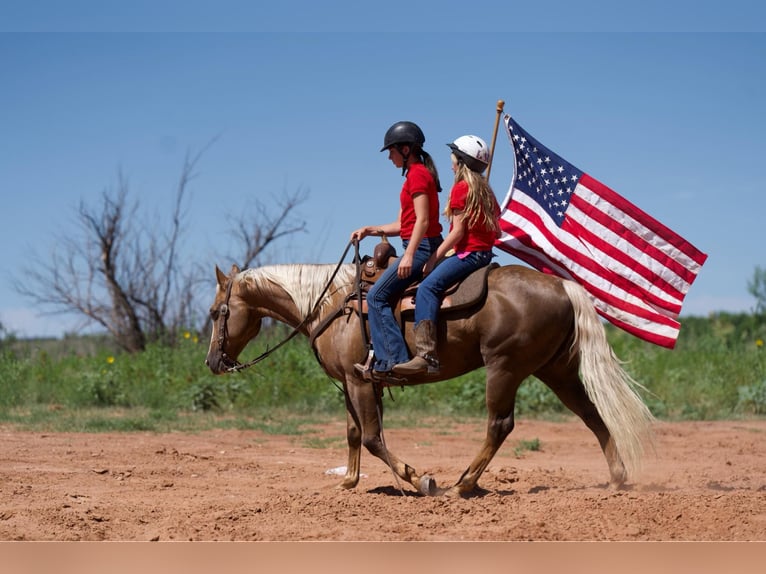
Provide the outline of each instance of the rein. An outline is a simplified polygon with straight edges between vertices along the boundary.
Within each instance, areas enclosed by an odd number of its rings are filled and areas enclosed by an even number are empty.
[[[312,308],[303,319],[283,340],[273,347],[268,349],[257,357],[245,363],[241,363],[227,355],[224,349],[227,331],[227,321],[229,314],[229,302],[234,278],[228,282],[224,303],[219,307],[219,313],[222,317],[219,327],[217,341],[221,357],[231,365],[226,372],[237,372],[250,367],[265,359],[297,335],[302,327],[312,318],[327,293],[343,263],[352,244],[355,246],[355,260],[359,267],[358,240],[351,240],[347,245],[330,278]]]

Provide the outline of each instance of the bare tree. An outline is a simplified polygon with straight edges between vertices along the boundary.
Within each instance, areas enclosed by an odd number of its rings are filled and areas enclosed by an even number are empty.
[[[236,229],[232,232],[242,250],[241,267],[246,268],[250,267],[257,262],[261,254],[274,242],[285,236],[306,231],[306,221],[291,218],[297,207],[308,199],[308,190],[300,188],[294,192],[285,192],[281,197],[276,199],[278,210],[276,214],[272,213],[263,202],[256,200],[254,217],[244,215],[239,217],[236,223]]]
[[[76,216],[79,235],[59,237],[50,259],[23,270],[25,281],[14,281],[16,291],[37,303],[52,308],[53,312],[73,312],[82,316],[86,323],[97,323],[112,335],[116,343],[129,352],[142,351],[149,341],[171,342],[178,329],[192,327],[202,316],[196,295],[205,272],[199,264],[190,266],[181,260],[181,241],[188,186],[201,153],[193,157],[187,155],[182,169],[169,222],[147,220],[139,216],[138,201],[129,201],[129,186],[125,177],[119,173],[117,188],[102,192],[100,204],[93,207],[81,201]],[[243,246],[243,264],[248,265],[279,238],[305,229],[305,223],[292,221],[292,211],[308,197],[305,192],[287,193],[279,203],[280,212],[273,218],[262,204],[258,203],[258,215],[264,219],[246,219],[243,215],[237,223],[236,236]]]
[[[756,266],[751,280],[748,280],[747,285],[748,292],[756,299],[756,304],[755,313],[758,314],[766,315],[766,269],[759,266]]]

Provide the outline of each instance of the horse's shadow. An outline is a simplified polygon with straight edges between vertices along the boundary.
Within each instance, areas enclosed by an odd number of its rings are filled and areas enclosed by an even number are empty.
[[[368,494],[375,494],[396,497],[413,497],[418,498],[429,496],[415,491],[402,489],[395,486],[382,486],[368,490]],[[514,490],[488,490],[477,486],[473,491],[461,494],[460,498],[464,499],[483,498],[489,495],[510,496],[519,493]],[[440,497],[445,495],[450,487],[438,488],[436,493],[432,497]]]
[[[429,496],[415,491],[394,486],[380,486],[367,491],[367,493],[397,497],[411,497],[416,498]],[[473,491],[461,494],[459,497],[463,499],[482,498],[490,495],[505,496],[512,496],[517,495],[521,492],[513,489],[491,490],[485,489],[481,487],[476,487]],[[544,485],[532,486],[527,490],[526,494],[536,494],[550,490],[554,487]],[[586,490],[592,488],[610,490],[609,483],[604,483],[588,487],[585,486],[575,487],[566,490]],[[440,497],[445,495],[449,491],[450,487],[438,488],[432,497]],[[636,490],[635,486],[630,484],[624,484],[617,491],[632,491]]]

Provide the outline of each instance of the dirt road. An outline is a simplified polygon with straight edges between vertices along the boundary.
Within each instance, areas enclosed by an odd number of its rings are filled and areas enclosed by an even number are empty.
[[[580,421],[558,423],[521,420],[479,484],[489,492],[469,499],[420,497],[407,485],[402,493],[389,470],[365,451],[362,456],[363,477],[355,491],[337,490],[337,469],[347,463],[343,422],[313,427],[313,433],[296,436],[276,436],[254,431],[212,431],[195,434],[47,434],[0,430],[0,540],[77,541],[230,541],[766,541],[766,421],[659,423],[656,428],[657,452],[646,458],[643,473],[622,491],[607,490],[607,466],[594,438]],[[483,432],[483,421],[455,424],[442,420],[419,429],[388,428],[385,438],[389,447],[417,470],[430,472],[442,486],[455,482],[479,448]],[[539,450],[524,450],[519,441],[539,442]]]

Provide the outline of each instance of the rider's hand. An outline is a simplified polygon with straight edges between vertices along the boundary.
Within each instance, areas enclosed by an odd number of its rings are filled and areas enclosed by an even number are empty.
[[[360,241],[369,234],[369,228],[365,226],[356,230],[351,233],[350,240],[356,240]]]
[[[406,278],[410,276],[412,272],[413,257],[405,253],[401,258],[397,271],[398,278]]]

